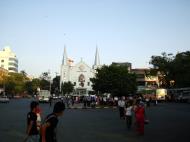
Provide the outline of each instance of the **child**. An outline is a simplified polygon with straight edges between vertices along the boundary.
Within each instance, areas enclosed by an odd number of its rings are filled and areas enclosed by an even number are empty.
[[[31,102],[30,106],[31,110],[27,115],[27,131],[26,129],[27,136],[24,141],[29,142],[35,142],[39,141],[39,132],[37,128],[37,119],[36,110],[39,105],[36,101],[32,101],[34,102]]]

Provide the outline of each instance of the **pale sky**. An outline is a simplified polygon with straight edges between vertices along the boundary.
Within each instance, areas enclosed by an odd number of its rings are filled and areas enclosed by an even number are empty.
[[[80,61],[81,57],[89,66],[93,65],[95,56],[96,44],[98,46],[101,63],[109,65],[113,62],[131,62],[133,68],[149,67],[148,61],[149,63],[151,55],[161,55],[162,52],[175,53],[190,50],[190,0],[0,0],[0,50],[2,50],[4,46],[9,45],[18,58],[19,62],[19,70],[25,70],[28,74],[36,76],[40,75],[42,72],[51,71],[52,76],[55,76],[55,72],[59,73],[65,44],[67,48],[67,55],[77,63]]]

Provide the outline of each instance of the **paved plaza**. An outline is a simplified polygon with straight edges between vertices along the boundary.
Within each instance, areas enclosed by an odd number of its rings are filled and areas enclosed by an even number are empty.
[[[126,128],[125,121],[119,119],[119,114],[117,109],[110,108],[98,109],[66,109],[63,116],[60,119],[57,131],[58,131],[58,141],[61,142],[189,142],[190,138],[190,104],[165,103],[161,103],[156,106],[152,106],[146,110],[150,123],[147,125],[145,125],[145,136],[138,136],[133,129],[129,131]],[[25,134],[26,122],[26,115],[29,110],[29,105],[32,100],[24,99],[18,100],[11,100],[9,104],[0,104],[0,111],[1,115],[0,120],[0,142],[22,142],[24,138]],[[49,106],[49,104],[39,104],[42,109],[43,117],[53,110]]]

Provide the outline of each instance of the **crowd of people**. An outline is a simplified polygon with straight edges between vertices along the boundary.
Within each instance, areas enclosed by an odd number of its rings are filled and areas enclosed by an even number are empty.
[[[141,97],[134,97],[136,98],[131,97],[125,98],[126,97],[121,97],[120,99],[119,97],[118,103],[119,113],[120,119],[126,120],[126,125],[129,131],[132,127],[132,124],[134,124],[136,131],[137,131],[139,135],[144,135],[144,124],[148,123],[149,120],[148,120],[145,109],[145,106],[149,106],[147,104],[151,103],[150,102],[142,99]],[[136,119],[133,120],[133,118],[134,118]],[[134,123],[133,122],[134,120]]]
[[[144,135],[144,124],[147,123],[147,117],[145,111],[145,104],[148,108],[150,106],[150,102],[146,99],[141,99],[143,98],[139,96],[131,97],[119,97],[111,98],[103,97],[85,96],[87,97],[78,98],[70,97],[62,99],[59,101],[55,103],[54,107],[53,112],[46,117],[42,122],[41,115],[42,111],[39,106],[39,103],[36,101],[32,101],[30,105],[30,111],[27,115],[27,131],[26,129],[27,136],[24,141],[25,142],[56,142],[56,132],[55,130],[57,126],[58,121],[58,117],[62,115],[64,110],[65,110],[65,105],[66,103],[67,107],[74,104],[75,103],[83,103],[83,107],[96,105],[98,104],[107,105],[118,106],[120,119],[126,121],[126,125],[129,131],[132,127],[134,123],[134,125],[138,134],[143,135]],[[50,102],[50,108],[52,105],[52,101],[53,99],[51,97]]]

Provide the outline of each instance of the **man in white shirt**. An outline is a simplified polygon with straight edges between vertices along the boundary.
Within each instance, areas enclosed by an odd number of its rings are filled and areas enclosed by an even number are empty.
[[[125,101],[124,102],[123,98],[119,98],[118,103],[119,111],[120,115],[120,119],[124,119],[125,118],[124,115]]]

